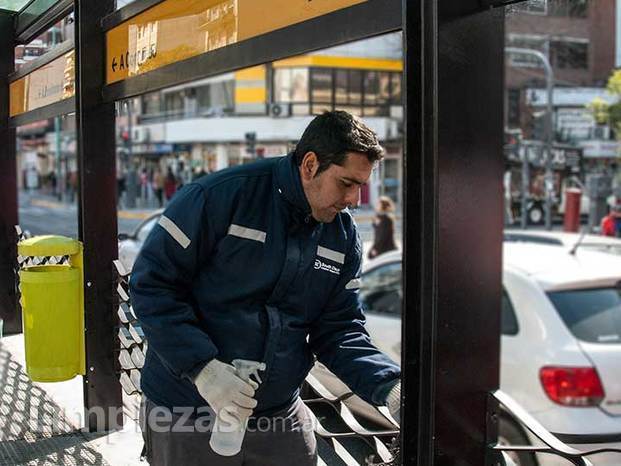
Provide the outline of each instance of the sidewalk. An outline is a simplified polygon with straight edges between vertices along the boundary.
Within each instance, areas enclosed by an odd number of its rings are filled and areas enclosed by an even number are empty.
[[[0,345],[0,466],[149,466],[146,462],[139,459],[143,444],[138,422],[139,398],[124,396],[124,428],[120,431],[97,433],[88,433],[83,430],[83,396],[81,375],[69,381],[54,383],[37,383],[30,380],[25,371],[24,338],[22,334],[1,337]],[[349,452],[339,445],[340,451],[338,455],[325,439],[318,438],[319,457],[317,466],[344,466],[361,463],[355,461],[350,453],[363,450],[359,446],[348,444]],[[341,439],[343,445],[361,440]],[[346,463],[343,458],[351,458]]]
[[[142,448],[142,438],[136,422],[138,405],[136,397],[124,399],[125,424],[123,430],[109,433],[89,433],[82,431],[83,405],[82,377],[77,377],[69,381],[56,383],[37,383],[30,381],[25,371],[24,335],[3,336],[0,342],[0,466],[81,465],[126,466],[146,466],[139,458]]]

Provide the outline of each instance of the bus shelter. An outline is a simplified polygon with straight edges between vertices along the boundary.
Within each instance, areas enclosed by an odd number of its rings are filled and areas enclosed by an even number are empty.
[[[19,331],[21,326],[13,277],[16,261],[16,235],[14,227],[18,223],[15,126],[75,111],[77,124],[79,238],[84,244],[84,290],[86,345],[85,407],[119,407],[122,403],[119,379],[115,273],[112,265],[117,256],[115,102],[167,87],[389,32],[403,30],[405,88],[404,143],[404,289],[402,351],[403,387],[402,464],[434,465],[501,465],[502,458],[494,447],[497,435],[498,402],[490,396],[499,386],[499,368],[502,228],[504,6],[515,1],[501,0],[239,0],[215,1],[137,0],[117,10],[114,0],[32,0],[18,11],[0,10],[0,309],[6,330]],[[76,36],[15,72],[14,47],[28,42],[73,10]],[[177,18],[197,14],[203,19],[195,24],[210,37],[200,47],[180,41],[175,44],[144,42],[145,31],[135,29],[165,18]],[[38,74],[60,71],[62,85],[44,99],[23,98]],[[103,429],[120,424],[122,419],[108,419]],[[90,419],[89,428],[99,428]]]

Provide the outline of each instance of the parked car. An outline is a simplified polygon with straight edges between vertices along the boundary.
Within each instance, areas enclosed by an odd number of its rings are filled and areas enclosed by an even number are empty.
[[[118,236],[118,246],[119,250],[118,255],[120,261],[126,269],[130,271],[145,240],[159,219],[163,212],[163,209],[158,209],[141,222],[131,234],[120,233]]]
[[[579,449],[621,447],[621,258],[614,255],[580,249],[573,256],[564,248],[552,245],[506,242],[504,246],[503,293],[500,305],[502,318],[501,389],[510,395],[550,431],[560,435],[561,439]],[[393,251],[364,264],[361,298],[367,310],[367,327],[375,343],[398,362],[401,354],[401,252]],[[505,415],[500,422],[500,441],[511,444],[530,443],[535,441],[516,421]],[[341,396],[350,390],[324,367],[317,364],[312,374],[335,395]],[[520,466],[547,466],[568,464],[563,460],[550,455],[533,456],[521,453],[512,455],[512,459]],[[346,401],[353,411],[381,422],[374,409],[358,398],[353,397]],[[611,453],[589,457],[595,465],[621,465],[621,456]]]
[[[533,230],[506,229],[504,232],[504,242],[522,242],[561,246],[570,250],[577,246],[582,250],[587,250],[605,252],[621,255],[621,239],[599,235],[589,234],[574,233],[559,231]]]

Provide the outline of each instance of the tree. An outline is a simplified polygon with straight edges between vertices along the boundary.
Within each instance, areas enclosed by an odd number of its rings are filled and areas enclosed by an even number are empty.
[[[607,124],[615,131],[618,139],[621,139],[621,70],[616,70],[610,77],[607,84],[607,91],[616,98],[616,102],[609,104],[601,98],[595,98],[587,107],[592,114],[596,122],[601,125]]]

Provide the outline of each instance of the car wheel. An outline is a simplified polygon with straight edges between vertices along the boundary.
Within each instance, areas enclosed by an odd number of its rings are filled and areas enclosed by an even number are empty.
[[[530,443],[520,427],[515,424],[515,422],[505,418],[500,419],[499,427],[498,444],[501,445],[529,445]],[[518,466],[539,466],[534,454],[522,452],[507,452],[507,454],[514,462]]]
[[[533,205],[528,211],[528,220],[530,224],[536,225],[540,225],[544,223],[544,215],[545,217],[544,211],[541,205]]]

